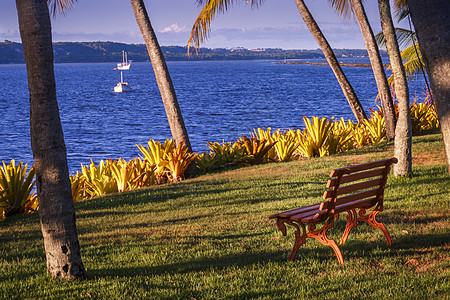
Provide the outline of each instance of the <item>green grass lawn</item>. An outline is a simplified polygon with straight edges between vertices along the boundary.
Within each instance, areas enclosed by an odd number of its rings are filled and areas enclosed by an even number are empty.
[[[352,231],[346,245],[340,246],[344,259],[344,265],[339,265],[332,249],[311,238],[300,249],[294,262],[286,260],[294,241],[292,228],[284,238],[268,216],[274,213],[320,201],[329,174],[332,169],[393,156],[392,145],[384,143],[334,156],[230,170],[200,177],[177,184],[165,185],[76,203],[78,229],[87,279],[73,282],[62,282],[48,278],[38,214],[11,217],[0,223],[0,299],[11,299],[244,299],[248,298],[273,299],[444,299],[450,298],[450,253],[449,249],[450,233],[450,181],[444,161],[441,138],[439,133],[414,137],[414,176],[410,178],[389,178],[385,194],[385,211],[377,216],[386,226],[392,237],[392,246],[388,247],[381,231],[362,224]],[[338,241],[345,227],[345,214],[341,216],[334,229],[328,235]]]

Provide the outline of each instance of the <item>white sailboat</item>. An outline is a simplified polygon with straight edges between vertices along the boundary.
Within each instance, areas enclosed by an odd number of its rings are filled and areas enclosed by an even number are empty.
[[[127,54],[124,50],[123,52],[123,61],[122,63],[118,63],[117,65],[117,69],[122,70],[129,70],[131,65],[131,62],[128,62],[127,58]]]
[[[114,92],[117,93],[127,92],[131,91],[131,87],[128,83],[123,81],[123,74],[121,70],[121,80],[114,88]]]
[[[114,69],[117,70],[117,69],[121,71],[121,80],[114,88],[114,92],[117,93],[127,92],[131,91],[131,87],[128,83],[123,81],[123,70],[129,70],[131,65],[131,62],[128,62],[127,57],[127,55],[125,51],[123,51],[123,62],[117,64],[117,68]]]

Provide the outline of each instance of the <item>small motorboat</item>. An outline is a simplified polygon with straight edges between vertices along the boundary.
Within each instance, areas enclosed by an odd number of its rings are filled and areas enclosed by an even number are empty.
[[[123,61],[122,63],[118,63],[117,65],[117,69],[120,70],[129,70],[131,65],[131,60],[130,63],[127,59],[127,54],[124,50],[123,52]]]
[[[130,85],[126,82],[123,81],[123,75],[121,71],[121,81],[114,87],[114,91],[115,93],[130,92],[132,89]]]

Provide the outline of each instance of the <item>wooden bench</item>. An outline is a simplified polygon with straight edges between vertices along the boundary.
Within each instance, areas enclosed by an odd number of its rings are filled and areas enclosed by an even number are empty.
[[[276,225],[286,237],[286,224],[296,227],[294,247],[288,259],[294,260],[299,247],[306,242],[307,236],[319,240],[322,244],[331,246],[337,256],[339,263],[343,264],[343,256],[335,241],[326,236],[327,230],[334,227],[334,222],[338,220],[340,213],[347,213],[347,224],[343,235],[340,241],[341,245],[345,243],[352,228],[356,227],[358,221],[363,221],[375,228],[381,229],[387,241],[387,246],[391,245],[391,238],[384,225],[376,221],[376,215],[383,210],[383,199],[385,186],[391,165],[398,162],[396,158],[392,158],[333,170],[327,184],[327,188],[332,188],[324,192],[323,198],[330,200],[311,205],[297,208],[272,215],[268,219],[276,219]],[[315,229],[318,224],[321,229]],[[370,213],[365,211],[372,208]]]

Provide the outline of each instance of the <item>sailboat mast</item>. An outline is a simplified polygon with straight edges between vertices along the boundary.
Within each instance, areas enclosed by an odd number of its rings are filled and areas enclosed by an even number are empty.
[[[123,72],[121,70],[121,83],[123,83]]]

